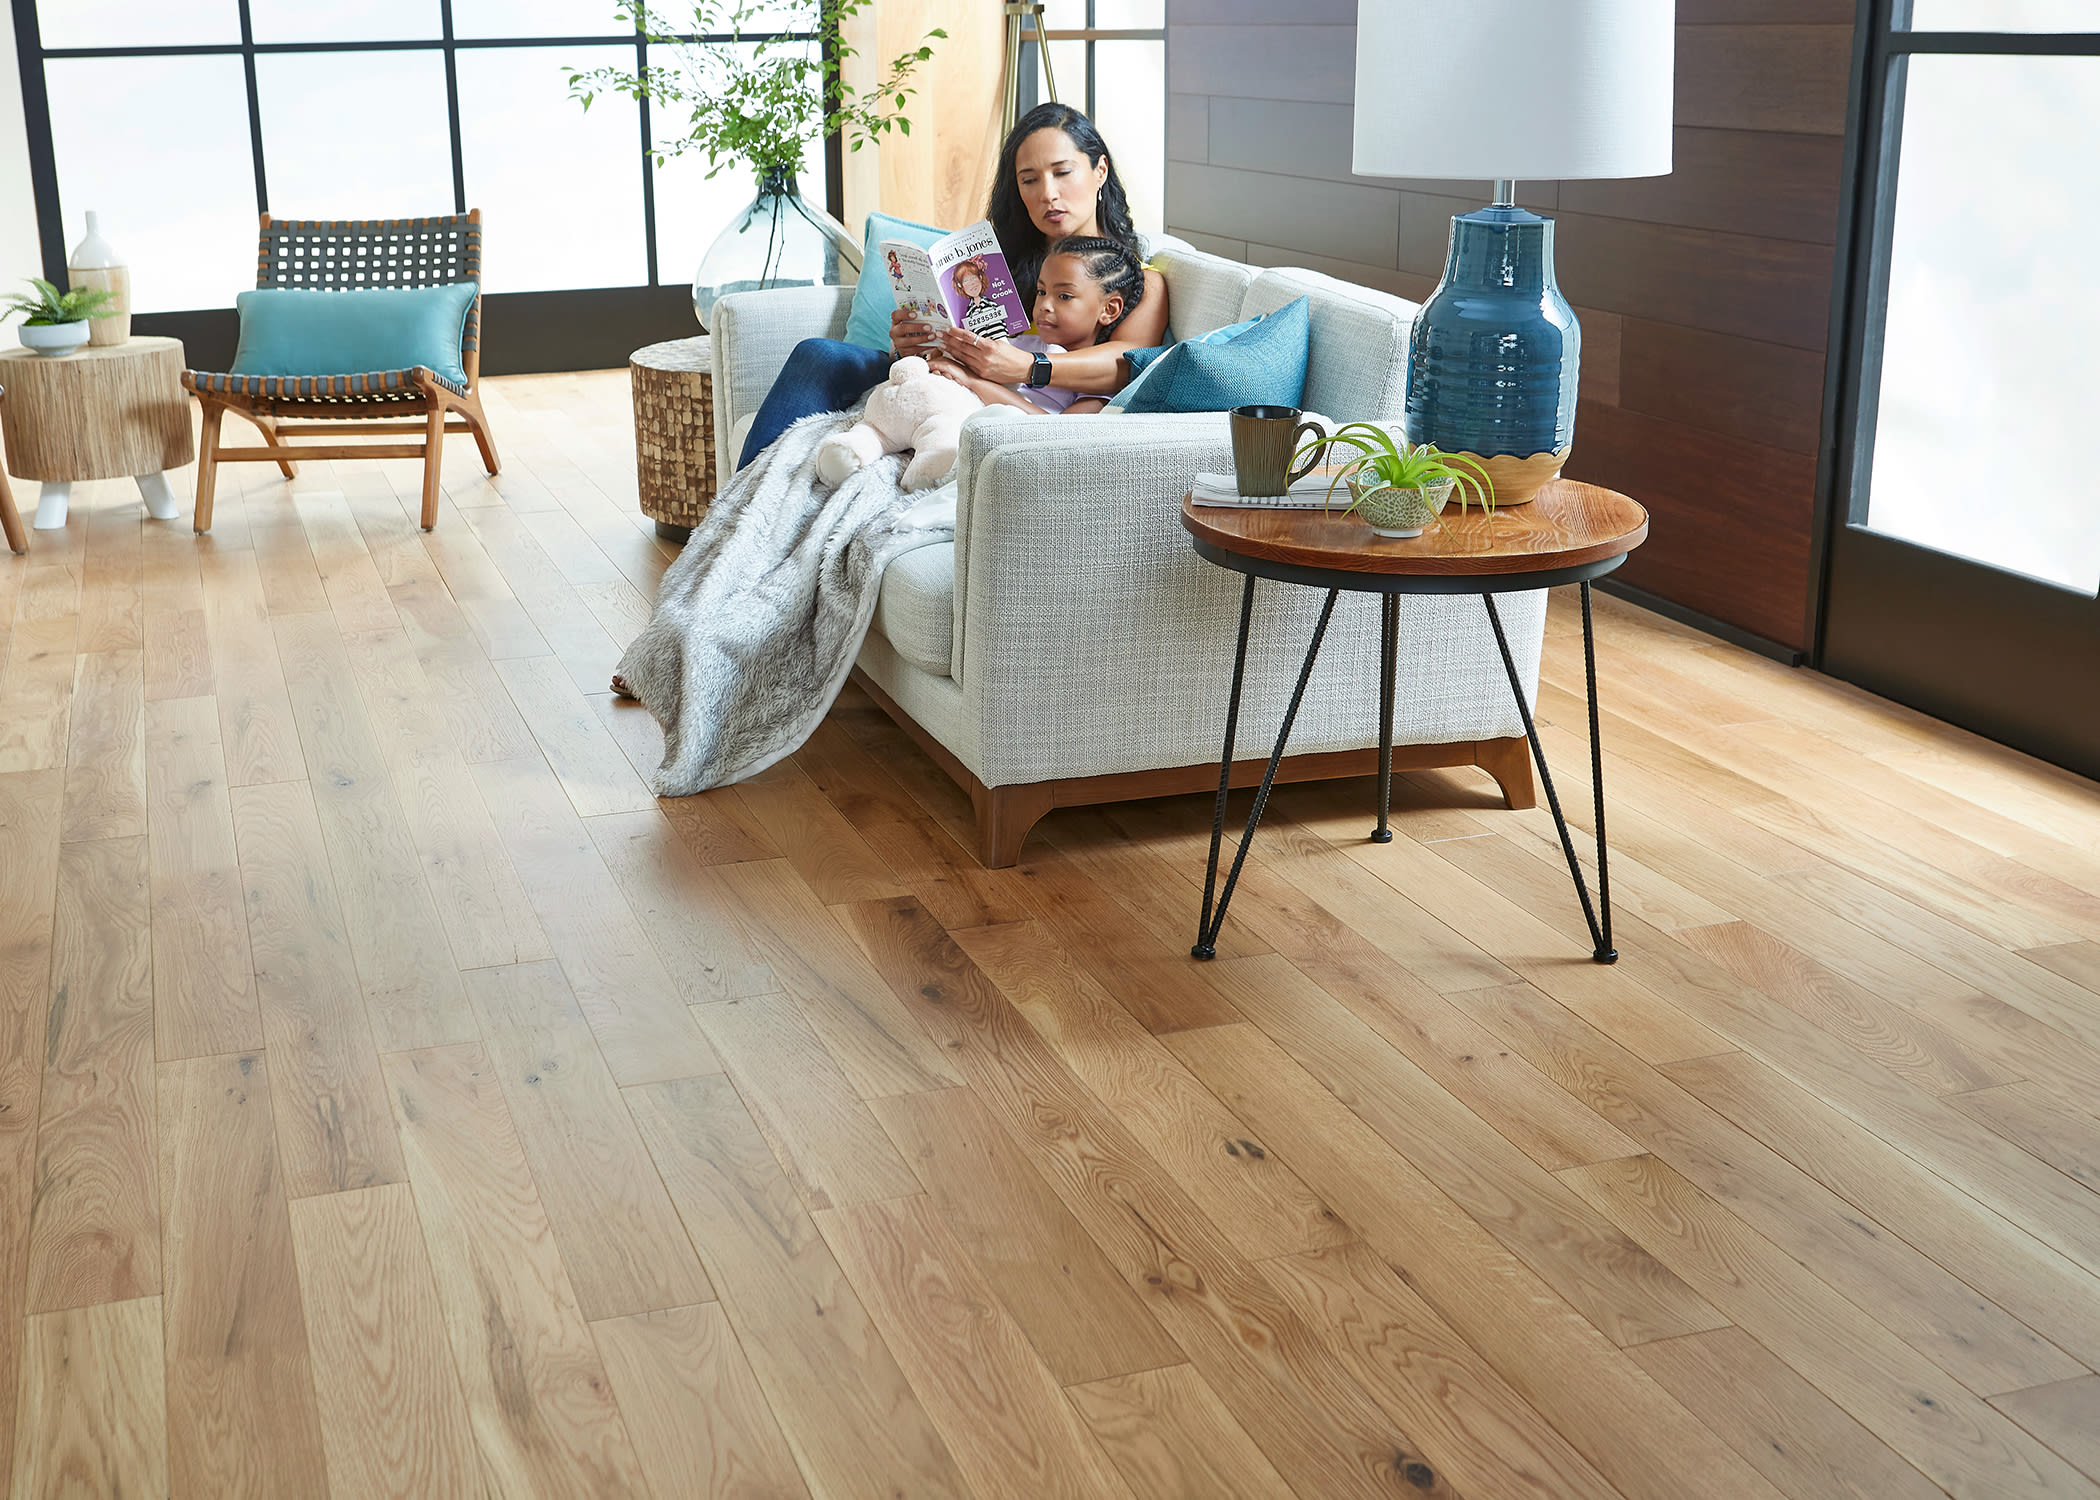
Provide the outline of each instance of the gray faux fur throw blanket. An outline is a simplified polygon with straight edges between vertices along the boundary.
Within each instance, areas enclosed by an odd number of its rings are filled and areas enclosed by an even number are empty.
[[[665,759],[653,778],[658,795],[683,796],[750,777],[789,755],[807,740],[840,692],[870,625],[884,571],[893,558],[913,549],[952,540],[956,507],[953,482],[913,496],[900,490],[901,458],[886,456],[830,491],[816,477],[816,452],[823,439],[857,421],[857,410],[800,420],[727,484],[662,580],[651,620],[620,660],[618,672],[664,727]]]

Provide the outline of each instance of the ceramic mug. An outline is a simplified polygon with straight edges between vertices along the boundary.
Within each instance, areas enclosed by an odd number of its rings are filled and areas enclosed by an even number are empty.
[[[1285,406],[1248,405],[1231,408],[1231,435],[1238,494],[1247,497],[1275,497],[1285,495],[1291,482],[1301,478],[1319,462],[1319,449],[1301,467],[1292,471],[1290,463],[1303,435],[1309,431],[1324,440],[1330,435],[1317,420],[1303,418],[1301,409]]]

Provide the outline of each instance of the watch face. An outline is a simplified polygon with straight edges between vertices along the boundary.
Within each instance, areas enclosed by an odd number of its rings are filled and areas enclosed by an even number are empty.
[[[1033,360],[1029,382],[1032,387],[1041,388],[1049,384],[1052,372],[1052,368],[1047,355],[1037,351],[1033,356]]]

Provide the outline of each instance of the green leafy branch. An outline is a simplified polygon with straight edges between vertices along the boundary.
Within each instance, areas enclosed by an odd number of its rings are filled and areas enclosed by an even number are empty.
[[[838,130],[855,150],[890,133],[911,134],[905,112],[916,92],[910,81],[917,68],[932,57],[931,40],[947,38],[940,28],[892,61],[871,88],[859,89],[842,78],[843,64],[858,53],[844,41],[843,24],[866,8],[872,0],[790,0],[785,6],[763,0],[691,0],[690,25],[678,27],[645,0],[619,0],[617,15],[650,44],[650,64],[638,72],[612,67],[566,71],[570,94],[587,111],[599,94],[622,94],[686,119],[685,132],[652,149],[658,165],[692,151],[706,155],[710,178],[735,162],[749,163],[762,181],[794,175],[810,143]],[[780,29],[812,33],[833,43],[827,51],[820,40],[771,34]],[[731,42],[692,42],[686,36],[730,36]],[[780,27],[783,14],[804,24]]]

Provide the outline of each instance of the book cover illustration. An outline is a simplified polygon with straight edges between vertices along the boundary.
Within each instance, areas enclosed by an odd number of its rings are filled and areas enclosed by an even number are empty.
[[[1023,307],[1006,260],[988,221],[980,221],[923,248],[905,241],[885,240],[878,247],[899,307],[936,326],[955,326],[985,338],[1008,338],[1024,332],[1033,321]]]

